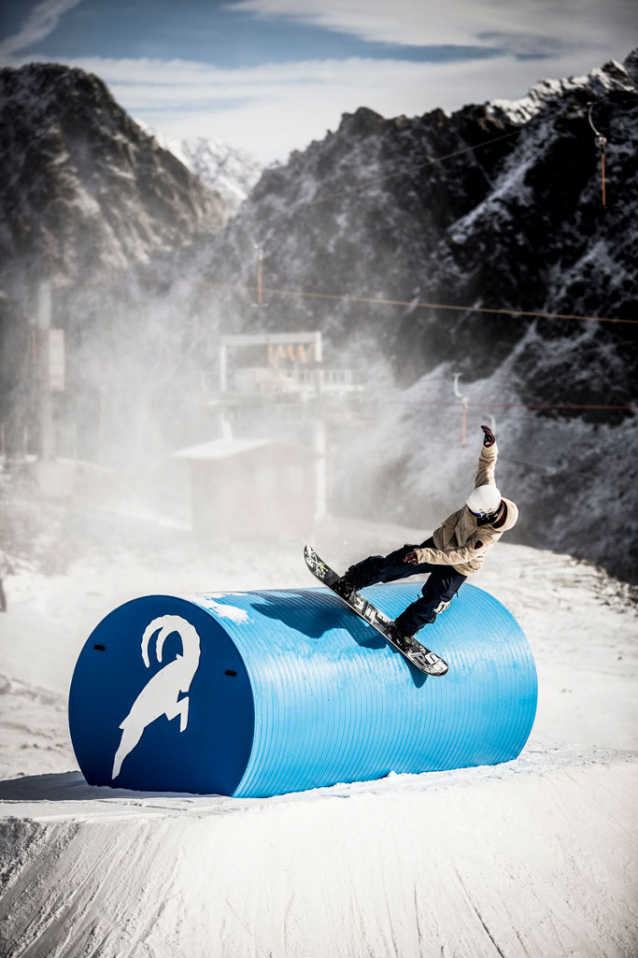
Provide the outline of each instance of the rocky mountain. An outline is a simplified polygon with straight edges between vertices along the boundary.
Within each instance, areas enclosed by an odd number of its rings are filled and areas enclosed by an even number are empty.
[[[263,166],[257,158],[246,152],[211,139],[193,137],[180,140],[159,138],[159,142],[212,189],[218,193],[231,210],[236,211],[261,176]]]
[[[505,476],[522,497],[519,539],[592,557],[627,575],[636,576],[637,535],[620,551],[614,539],[621,532],[627,542],[629,514],[636,515],[636,496],[626,482],[627,466],[636,449],[635,419],[638,324],[516,316],[516,310],[638,321],[638,168],[635,159],[638,148],[637,51],[623,63],[612,62],[584,77],[538,83],[520,103],[501,101],[466,107],[450,116],[438,110],[419,117],[386,119],[366,108],[344,115],[338,131],[292,155],[286,166],[267,170],[236,217],[214,243],[207,279],[222,284],[254,284],[253,242],[262,246],[265,287],[327,295],[326,299],[268,293],[269,310],[245,310],[245,325],[284,329],[321,327],[335,346],[368,371],[375,407],[385,411],[375,434],[367,427],[363,448],[350,453],[360,463],[354,496],[343,507],[415,522],[415,513],[433,518],[464,491],[473,454],[458,448],[432,462],[423,445],[458,435],[459,408],[452,389],[452,372],[460,372],[475,418],[496,415],[510,454]],[[601,159],[590,120],[606,138],[606,206],[602,204]],[[454,312],[417,306],[421,302],[505,310],[501,313]],[[389,365],[393,387],[384,391],[376,380],[381,360]],[[394,300],[398,304],[383,307],[338,296]],[[236,294],[227,294],[226,315],[237,317]],[[381,452],[371,460],[367,450],[375,439]]]
[[[165,358],[176,355],[174,308],[181,315],[180,306],[162,296],[163,288],[145,283],[141,268],[180,249],[190,249],[225,226],[230,210],[225,201],[126,114],[99,78],[61,65],[35,63],[16,69],[0,69],[0,400],[5,442],[10,451],[26,447],[36,452],[39,441],[37,402],[39,373],[33,328],[37,320],[37,291],[40,280],[48,281],[52,289],[52,323],[66,334],[66,390],[56,398],[55,412],[62,434],[72,429],[81,439],[58,447],[60,454],[98,455],[95,424],[104,393],[119,397],[113,430],[135,415],[131,412],[135,397],[140,397],[140,370],[146,361],[155,361],[159,369],[169,369]],[[162,376],[157,376],[158,390],[165,386]],[[123,441],[122,455],[125,459],[129,448]]]
[[[386,119],[365,108],[344,116],[339,130],[291,157],[287,166],[266,170],[249,200],[216,245],[213,277],[241,282],[249,279],[254,268],[246,252],[253,238],[263,247],[265,285],[320,292],[488,308],[638,318],[635,263],[638,251],[638,169],[634,161],[638,138],[638,93],[630,72],[637,58],[635,53],[624,67],[614,62],[579,79],[539,84],[521,104],[496,103],[467,107],[451,116],[437,110],[422,117]],[[630,363],[614,361],[631,339],[631,327],[515,319],[510,316],[457,314],[408,306],[388,312],[374,307],[385,344],[394,355],[397,372],[406,385],[454,354],[467,380],[493,373],[518,343],[522,349],[517,364],[526,396],[547,401],[583,398],[628,401]],[[531,373],[537,351],[565,337],[590,353],[592,342],[600,343],[598,378],[588,362],[586,385],[576,386],[574,379],[539,382]],[[288,323],[306,323],[308,316],[321,316],[337,337],[368,323],[372,308],[343,301],[323,309],[315,302],[294,299],[278,302],[276,314]],[[606,208],[601,203],[600,156],[587,118],[591,104],[596,125],[606,134]]]
[[[0,257],[4,266],[0,280],[10,292],[36,269],[63,282],[84,282],[105,267],[122,268],[221,229],[229,211],[221,196],[207,188],[186,166],[139,127],[116,102],[101,80],[80,70],[53,64],[30,64],[19,69],[0,69],[0,128],[3,146],[0,156]]]
[[[120,110],[99,80],[68,68],[36,65],[2,73],[6,95],[0,109],[9,148],[2,157],[2,253],[13,285],[0,307],[3,396],[11,407],[17,437],[32,408],[33,391],[22,365],[29,351],[27,306],[18,317],[19,285],[39,265],[66,281],[55,296],[55,322],[67,330],[68,387],[58,406],[60,420],[74,424],[82,456],[117,463],[159,463],[166,450],[207,438],[206,405],[218,331],[322,329],[332,359],[355,367],[367,386],[358,420],[335,457],[335,511],[429,528],[464,499],[473,471],[478,424],[495,417],[501,446],[498,482],[520,506],[517,540],[595,560],[624,577],[637,579],[638,501],[630,476],[638,447],[636,427],[638,204],[638,53],[621,63],[612,62],[584,77],[541,82],[521,101],[468,106],[449,116],[438,110],[418,117],[386,119],[365,107],[344,116],[338,130],[290,157],[288,164],[267,169],[224,229],[223,201]],[[461,407],[452,389],[452,373],[459,373],[468,403],[469,445],[461,445]],[[254,309],[255,245],[262,248],[266,309]],[[600,152],[591,123],[606,137],[606,205],[602,204]],[[523,316],[518,311],[614,318],[617,322]],[[422,302],[462,307],[453,312]],[[115,267],[100,274],[95,263]]]

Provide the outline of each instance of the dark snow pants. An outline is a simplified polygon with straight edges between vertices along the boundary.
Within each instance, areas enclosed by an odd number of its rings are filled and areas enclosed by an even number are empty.
[[[416,565],[405,563],[404,558],[416,548],[437,548],[431,537],[418,546],[408,544],[386,556],[371,556],[351,567],[354,587],[358,590],[379,582],[388,582],[420,574],[430,574],[422,589],[422,597],[407,607],[396,620],[397,625],[404,634],[413,634],[427,624],[434,622],[437,614],[445,610],[456,593],[467,577],[455,570],[452,566],[423,563]]]

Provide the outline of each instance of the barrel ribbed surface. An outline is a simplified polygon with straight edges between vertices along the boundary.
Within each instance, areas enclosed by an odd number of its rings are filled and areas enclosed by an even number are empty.
[[[529,736],[536,711],[537,685],[535,666],[526,638],[512,615],[488,593],[465,583],[448,610],[422,632],[423,640],[449,663],[449,673],[443,678],[428,677],[416,670],[374,630],[325,588],[190,596],[188,601],[153,595],[126,605],[145,604],[129,643],[125,634],[129,613],[116,610],[109,641],[116,668],[102,681],[103,663],[93,651],[102,633],[98,625],[78,663],[71,694],[70,725],[81,767],[90,766],[90,782],[187,791],[219,791],[245,797],[259,797],[353,781],[379,778],[391,772],[411,773],[504,762],[517,757]],[[94,702],[120,695],[107,684],[136,657],[143,621],[161,618],[168,603],[177,603],[180,615],[197,625],[202,651],[199,666],[188,687],[190,724],[180,733],[179,717],[169,718],[157,706],[138,743],[126,755],[118,780],[112,780],[113,755],[122,736],[118,722],[133,711],[135,686],[150,671],[143,667],[116,708],[97,709]],[[369,587],[364,594],[393,619],[420,593],[418,582]],[[91,701],[91,722],[116,724],[92,737],[85,707]],[[105,752],[104,757],[87,759],[93,738]],[[170,757],[170,769],[162,770],[166,755]],[[180,647],[175,635],[173,657]]]
[[[451,670],[444,678],[427,677],[413,668],[383,638],[326,589],[237,594],[227,600],[246,611],[248,619],[244,624],[224,623],[245,661],[255,700],[255,730],[250,760],[235,795],[270,795],[340,782],[378,778],[390,772],[418,772],[503,762],[518,756],[529,735],[536,710],[537,684],[535,668],[527,640],[511,613],[485,591],[466,584],[445,613],[422,633],[425,642],[447,661]],[[419,595],[419,584],[387,584],[367,589],[365,594],[375,605],[393,618]]]

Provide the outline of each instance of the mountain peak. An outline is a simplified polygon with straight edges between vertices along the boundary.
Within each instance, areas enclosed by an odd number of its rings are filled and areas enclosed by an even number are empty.
[[[487,110],[494,118],[508,121],[518,125],[526,123],[545,108],[547,104],[560,99],[569,94],[584,93],[595,99],[616,91],[631,92],[636,91],[636,73],[638,73],[638,50],[634,50],[622,64],[614,60],[609,61],[601,67],[591,70],[588,74],[558,79],[543,79],[534,84],[525,96],[517,100],[502,99],[498,98],[486,103]]]
[[[373,110],[366,107],[360,107],[353,113],[343,113],[339,130],[348,134],[359,137],[365,137],[377,134],[388,121],[381,115]]]
[[[4,227],[0,239],[0,252],[11,277],[46,264],[46,272],[61,279],[80,279],[102,266],[123,266],[148,259],[154,252],[186,243],[199,233],[214,232],[223,226],[228,215],[221,199],[134,122],[117,103],[102,80],[79,69],[55,64],[36,63],[0,70],[0,132],[3,143],[0,170],[4,187],[0,199]]]
[[[229,146],[214,139],[196,136],[183,139],[172,139],[159,136],[158,141],[204,182],[218,193],[231,210],[236,211],[239,206],[247,197],[261,175],[263,166],[257,158],[248,152]]]

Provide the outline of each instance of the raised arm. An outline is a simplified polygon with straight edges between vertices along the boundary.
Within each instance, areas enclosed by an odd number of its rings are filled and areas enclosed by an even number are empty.
[[[480,451],[474,486],[477,488],[482,485],[495,484],[495,467],[498,455],[498,449],[495,437],[488,426],[482,425],[481,427],[484,433],[484,443]]]

